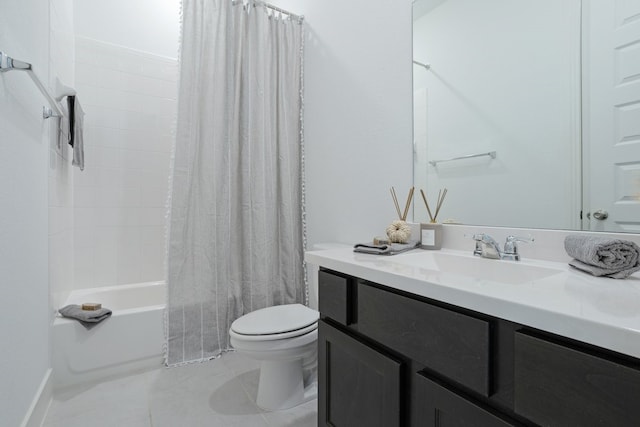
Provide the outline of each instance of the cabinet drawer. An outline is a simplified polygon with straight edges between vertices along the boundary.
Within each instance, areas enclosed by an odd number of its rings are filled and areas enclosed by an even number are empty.
[[[600,357],[523,333],[516,333],[515,342],[515,393],[514,398],[515,412],[539,424],[547,426],[637,426],[640,419],[640,371],[612,360]]]
[[[443,427],[511,427],[521,425],[507,417],[499,414],[459,395],[445,386],[418,373],[414,374],[415,394],[412,404],[414,408],[412,425]]]
[[[489,396],[489,368],[490,364],[489,351],[489,322],[374,287],[359,280],[357,291],[358,295],[357,322],[359,331],[372,339],[477,392],[484,396]]]
[[[319,287],[319,311],[323,317],[328,317],[344,325],[348,325],[352,323],[352,310],[351,310],[353,286],[354,278],[341,276],[325,270],[320,270],[318,279]]]

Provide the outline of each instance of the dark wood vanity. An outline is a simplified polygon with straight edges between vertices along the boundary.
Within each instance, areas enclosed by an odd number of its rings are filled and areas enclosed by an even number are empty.
[[[319,426],[348,427],[440,426],[445,427],[534,426],[640,426],[640,360],[618,353],[484,314],[465,309],[322,268],[319,273],[319,299],[321,318],[319,326],[318,376],[319,392]]]

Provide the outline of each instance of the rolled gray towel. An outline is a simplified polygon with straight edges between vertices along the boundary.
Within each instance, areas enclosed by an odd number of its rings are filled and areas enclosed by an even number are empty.
[[[100,308],[100,309],[91,311],[82,309],[80,305],[72,304],[59,309],[60,314],[65,317],[74,319],[80,322],[86,329],[90,329],[96,326],[100,322],[111,316],[112,311],[106,308]]]
[[[573,267],[589,273],[595,276],[603,276],[620,279],[627,277],[635,272],[640,270],[640,248],[633,242],[624,240],[584,235],[570,235],[565,238],[565,251],[575,259],[568,263]]]
[[[405,244],[396,243],[379,245],[367,244],[356,244],[354,247],[354,252],[358,252],[362,253],[382,255],[392,255],[413,249],[419,245],[419,241],[410,241]]]

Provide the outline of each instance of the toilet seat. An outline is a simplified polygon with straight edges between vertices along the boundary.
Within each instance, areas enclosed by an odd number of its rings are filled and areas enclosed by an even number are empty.
[[[317,330],[317,322],[307,327],[297,330],[286,332],[274,334],[256,335],[247,335],[238,333],[231,329],[230,334],[233,338],[244,341],[270,341],[281,340],[289,338],[293,338],[304,335]]]
[[[233,322],[230,329],[230,334],[235,335],[238,339],[246,341],[264,341],[277,340],[296,337],[307,334],[317,329],[317,324],[319,316],[318,312],[300,304],[289,304],[284,305],[268,307],[251,312],[241,317]]]

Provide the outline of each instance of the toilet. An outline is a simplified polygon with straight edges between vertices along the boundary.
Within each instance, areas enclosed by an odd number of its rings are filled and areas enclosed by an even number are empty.
[[[315,398],[317,394],[317,385],[315,374],[317,359],[317,331],[319,312],[300,304],[289,304],[264,308],[248,313],[233,322],[229,331],[231,345],[238,352],[248,357],[261,361],[260,374],[256,403],[260,408],[271,411],[290,408]]]

